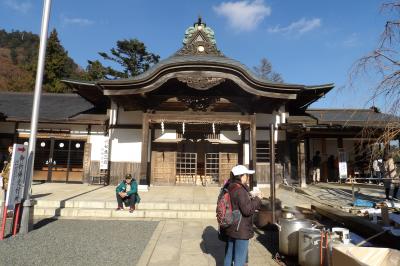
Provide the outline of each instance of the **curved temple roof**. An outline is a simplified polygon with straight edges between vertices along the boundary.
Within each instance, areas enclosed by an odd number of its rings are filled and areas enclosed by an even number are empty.
[[[297,100],[293,104],[294,108],[301,108],[307,106],[321,97],[334,87],[333,83],[315,86],[308,86],[297,84],[275,83],[257,76],[245,66],[239,62],[223,55],[217,48],[214,36],[214,32],[200,20],[187,30],[185,34],[185,38],[183,42],[184,46],[173,55],[166,59],[161,61],[145,72],[137,76],[128,79],[108,80],[101,80],[92,82],[88,82],[65,80],[65,82],[78,92],[81,96],[90,101],[96,101],[100,99],[101,95],[108,96],[143,94],[151,92],[159,88],[171,79],[176,79],[184,83],[189,87],[199,90],[207,90],[219,84],[223,83],[227,79],[232,81],[247,93],[257,96],[287,100]]]

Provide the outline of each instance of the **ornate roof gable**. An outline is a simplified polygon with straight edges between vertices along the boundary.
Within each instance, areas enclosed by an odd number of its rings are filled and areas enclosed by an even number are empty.
[[[185,37],[183,40],[183,47],[175,54],[180,55],[212,55],[223,56],[223,54],[217,49],[214,35],[214,31],[209,27],[207,27],[205,23],[202,22],[201,18],[199,18],[197,23],[190,27],[185,31]]]

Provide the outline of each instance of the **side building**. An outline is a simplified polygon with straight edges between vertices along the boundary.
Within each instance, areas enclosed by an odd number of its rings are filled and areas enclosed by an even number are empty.
[[[100,151],[101,145],[104,141],[107,130],[107,119],[106,109],[97,108],[77,94],[50,94],[46,93],[42,96],[40,109],[34,169],[34,181],[59,182],[90,182],[90,167],[94,169],[100,160]],[[33,93],[0,92],[0,108],[3,118],[0,122],[0,166],[7,157],[7,148],[14,143],[27,144],[29,140],[30,126],[33,98]]]

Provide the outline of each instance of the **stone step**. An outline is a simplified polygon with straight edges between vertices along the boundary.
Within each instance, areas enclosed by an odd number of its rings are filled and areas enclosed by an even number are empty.
[[[94,218],[98,217],[105,218],[157,218],[180,219],[215,219],[216,217],[215,211],[208,211],[174,210],[150,210],[138,209],[131,213],[127,209],[118,211],[111,209],[89,208],[44,208],[35,206],[34,212],[34,216],[59,217],[67,217],[71,218],[76,217],[89,217]]]
[[[166,202],[142,202],[136,206],[137,208],[143,210],[174,210],[178,211],[182,210],[189,211],[215,211],[216,207],[216,204],[198,203],[188,203]],[[44,208],[77,208],[100,209],[112,209],[116,208],[117,204],[115,201],[73,201],[41,200],[37,200],[37,203],[35,207]]]

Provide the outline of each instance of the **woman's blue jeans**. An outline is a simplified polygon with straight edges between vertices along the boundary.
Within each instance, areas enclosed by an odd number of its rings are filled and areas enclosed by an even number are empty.
[[[234,261],[234,266],[242,266],[246,263],[246,259],[248,251],[248,246],[249,240],[234,239],[230,238],[229,238],[227,242],[225,253],[224,266],[232,266]]]

